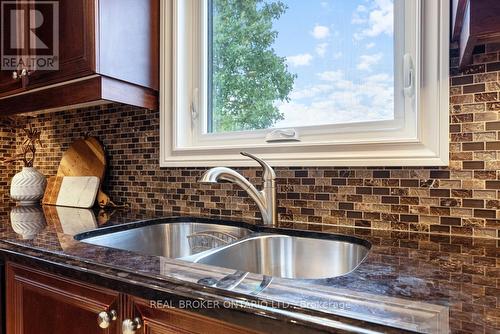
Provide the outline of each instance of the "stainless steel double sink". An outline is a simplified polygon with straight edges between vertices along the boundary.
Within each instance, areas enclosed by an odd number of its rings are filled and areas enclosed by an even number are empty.
[[[295,279],[321,279],[334,277],[346,274],[355,269],[366,257],[371,247],[367,241],[357,238],[321,233],[304,232],[300,235],[291,235],[282,229],[258,229],[254,231],[249,228],[205,222],[164,222],[145,226],[140,226],[120,231],[97,231],[105,234],[95,235],[85,233],[74,238],[86,243],[156,256],[160,256],[221,267],[268,276]]]

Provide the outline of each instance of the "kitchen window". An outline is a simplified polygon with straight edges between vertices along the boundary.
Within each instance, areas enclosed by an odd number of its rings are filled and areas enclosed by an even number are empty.
[[[445,0],[182,0],[162,1],[161,128],[161,166],[243,166],[249,163],[238,154],[244,150],[257,154],[275,166],[397,166],[447,165],[448,161],[448,73],[449,3]]]

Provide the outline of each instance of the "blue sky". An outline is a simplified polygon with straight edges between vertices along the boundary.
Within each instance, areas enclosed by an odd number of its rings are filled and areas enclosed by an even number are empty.
[[[393,0],[281,0],[290,7],[274,25],[279,34],[274,47],[279,56],[286,57],[290,72],[298,74],[289,103],[279,103],[279,108],[285,115],[285,120],[277,122],[276,127],[284,127],[392,119],[394,106],[393,69]]]

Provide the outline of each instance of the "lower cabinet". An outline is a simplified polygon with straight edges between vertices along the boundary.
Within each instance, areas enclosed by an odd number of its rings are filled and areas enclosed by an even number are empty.
[[[7,334],[101,334],[105,333],[114,334],[163,334],[186,333],[212,334],[219,333],[256,333],[240,327],[224,322],[173,308],[151,308],[149,301],[123,294],[107,289],[32,269],[13,263],[6,263],[6,308]]]
[[[6,306],[7,334],[100,334],[104,333],[115,334],[122,333],[116,320],[110,322],[110,326],[106,329],[101,329],[97,323],[97,319],[100,312],[108,312],[119,307],[120,293],[55,276],[7,262],[6,271]]]
[[[145,334],[169,334],[184,333],[213,334],[232,333],[236,334],[249,333],[257,333],[252,331],[223,322],[200,316],[173,308],[166,308],[158,309],[149,307],[149,302],[141,299],[134,298],[130,299],[135,313],[136,321],[141,321],[143,328]]]

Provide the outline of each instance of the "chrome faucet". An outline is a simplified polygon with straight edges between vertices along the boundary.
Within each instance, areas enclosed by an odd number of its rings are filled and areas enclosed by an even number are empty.
[[[275,183],[276,175],[271,166],[259,158],[247,152],[241,152],[241,154],[250,158],[258,162],[264,170],[263,177],[263,185],[262,190],[258,190],[244,177],[233,169],[222,167],[215,167],[205,172],[199,181],[200,183],[209,184],[217,183],[221,180],[228,181],[236,184],[246,191],[249,195],[256,203],[261,213],[264,225],[273,226],[277,227],[278,224],[276,202],[276,187]]]

